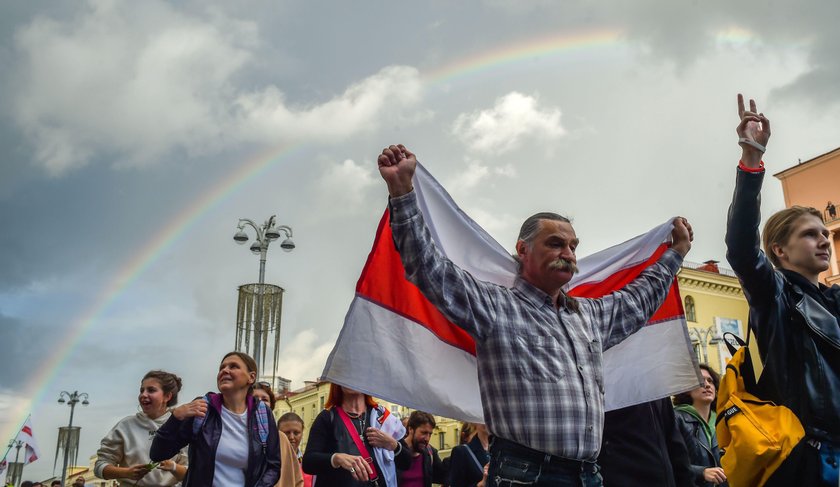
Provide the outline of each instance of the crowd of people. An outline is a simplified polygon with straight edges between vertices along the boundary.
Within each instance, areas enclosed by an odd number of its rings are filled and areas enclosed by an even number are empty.
[[[275,398],[269,383],[259,382],[255,360],[240,351],[226,354],[219,365],[216,391],[176,407],[181,380],[169,372],[151,371],[142,378],[138,400],[141,411],[120,421],[102,440],[94,472],[101,479],[120,479],[121,485],[291,487],[429,487],[433,483],[452,486],[697,486],[728,485],[716,436],[718,374],[705,364],[700,364],[701,385],[683,394],[604,413],[602,353],[642,328],[664,299],[694,237],[686,218],[675,217],[670,249],[626,287],[599,299],[572,298],[563,290],[576,271],[577,236],[568,218],[554,213],[539,213],[524,221],[515,247],[519,274],[512,289],[477,280],[447,259],[436,247],[419,208],[412,184],[417,158],[405,146],[387,146],[378,157],[379,170],[388,187],[393,239],[408,277],[440,311],[474,338],[485,424],[464,424],[461,442],[444,461],[429,443],[436,425],[434,416],[417,410],[402,421],[368,395],[333,383],[326,404],[311,426],[304,451],[300,448],[305,433],[303,420],[292,412],[273,418]],[[840,287],[821,284],[818,275],[830,267],[830,238],[818,209],[795,207],[772,214],[763,231],[763,252],[759,241],[760,193],[771,124],[751,99],[748,108],[739,94],[737,135],[742,152],[726,232],[727,257],[743,286],[764,368],[762,379],[767,399],[791,409],[806,431],[801,450],[789,459],[785,472],[806,486],[837,486],[840,439]],[[531,353],[537,341],[541,353]]]

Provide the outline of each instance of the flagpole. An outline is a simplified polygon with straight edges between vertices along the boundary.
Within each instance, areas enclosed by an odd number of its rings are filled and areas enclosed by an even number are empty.
[[[31,418],[31,412],[20,424],[17,430],[17,432],[15,436],[9,443],[7,447],[7,450],[5,454],[2,458],[6,458],[6,457],[11,450],[13,441],[16,440],[26,422]]]

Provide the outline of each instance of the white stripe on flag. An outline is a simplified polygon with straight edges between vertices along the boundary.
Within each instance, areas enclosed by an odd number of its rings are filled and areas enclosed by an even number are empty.
[[[424,327],[363,298],[355,297],[335,346],[328,360],[323,374],[328,380],[382,399],[419,410],[472,422],[483,422],[475,357],[464,351],[446,344]]]
[[[695,388],[700,384],[696,369],[696,360],[683,319],[679,318],[647,326],[604,353],[603,363],[605,383],[605,409],[608,411],[658,399]]]

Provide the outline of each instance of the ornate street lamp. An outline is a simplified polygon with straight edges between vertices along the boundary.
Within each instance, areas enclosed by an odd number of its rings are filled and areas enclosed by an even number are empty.
[[[22,476],[23,465],[19,461],[19,455],[20,449],[24,446],[24,442],[20,440],[13,440],[15,439],[9,441],[8,448],[10,449],[14,447],[16,449],[15,462],[9,465],[8,474],[8,480],[13,483],[16,487],[19,486]]]
[[[253,357],[261,370],[264,364],[264,359],[261,353],[264,347],[263,342],[263,332],[269,332],[264,322],[264,296],[270,292],[272,296],[277,296],[277,306],[271,306],[279,311],[279,303],[282,298],[282,288],[271,286],[271,290],[267,290],[264,282],[265,278],[265,265],[268,248],[270,243],[278,239],[283,235],[285,239],[281,241],[280,246],[284,251],[289,252],[295,248],[295,244],[292,239],[292,229],[288,226],[275,224],[276,215],[272,215],[261,227],[249,219],[239,219],[238,230],[233,238],[238,244],[244,244],[249,240],[249,236],[244,230],[246,225],[254,229],[256,233],[256,238],[250,247],[251,252],[260,256],[259,285],[253,290],[256,294],[256,304],[253,311],[254,344]],[[246,352],[248,352],[249,331],[247,323],[239,325],[246,335],[245,346]],[[279,330],[278,328],[275,349],[277,348],[279,337]],[[242,338],[237,336],[237,350]],[[242,290],[240,290],[240,300],[242,296]]]
[[[73,434],[73,423],[74,411],[76,404],[80,402],[84,406],[89,405],[88,394],[75,391],[72,394],[62,390],[59,396],[58,403],[70,405],[70,418],[67,430],[62,433],[62,428],[59,429],[59,444],[57,450],[63,447],[64,450],[62,476],[62,487],[66,486],[68,459],[71,449],[77,453],[79,437]],[[61,445],[62,436],[64,436],[64,445]],[[72,441],[74,436],[76,441]],[[70,444],[75,442],[75,446]]]
[[[717,334],[716,326],[712,325],[705,328],[689,328],[689,336],[692,342],[696,342],[700,344],[702,351],[703,359],[706,364],[709,364],[708,345],[714,345],[720,343],[722,340]]]

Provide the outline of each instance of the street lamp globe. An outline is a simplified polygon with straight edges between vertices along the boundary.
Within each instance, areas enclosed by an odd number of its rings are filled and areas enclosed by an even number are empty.
[[[282,241],[280,245],[282,250],[288,252],[292,251],[295,247],[295,244],[291,238],[286,238],[286,239]]]
[[[248,235],[244,232],[245,231],[241,229],[234,235],[233,239],[239,244],[243,244],[249,240],[249,239]]]
[[[268,229],[267,228],[265,235],[265,236],[269,241],[273,241],[279,238],[280,236],[280,232],[278,228],[276,227],[272,227]]]

